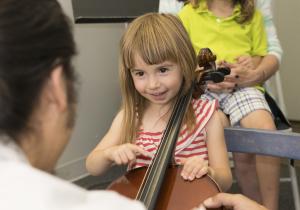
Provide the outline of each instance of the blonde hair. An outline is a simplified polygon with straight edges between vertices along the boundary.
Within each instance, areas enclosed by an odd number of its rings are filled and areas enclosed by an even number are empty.
[[[241,6],[241,14],[237,19],[236,17],[236,22],[240,24],[243,24],[248,22],[252,20],[255,11],[255,7],[254,0],[232,0],[233,4],[233,5],[240,4]],[[189,0],[189,1],[194,8],[198,8],[201,0]]]
[[[168,60],[179,65],[183,75],[183,93],[186,93],[195,77],[194,72],[196,68],[196,55],[187,33],[181,22],[176,16],[169,14],[148,13],[135,19],[129,26],[127,30],[122,37],[120,45],[119,75],[122,97],[122,108],[124,111],[122,127],[122,143],[135,141],[137,129],[139,128],[142,117],[145,107],[145,100],[136,90],[131,75],[130,70],[135,66],[134,59],[135,55],[138,54],[142,58],[144,62],[150,65],[161,63]],[[193,124],[195,120],[193,109],[191,105],[190,106],[183,123],[184,123],[190,128]],[[137,118],[137,112],[140,117]]]

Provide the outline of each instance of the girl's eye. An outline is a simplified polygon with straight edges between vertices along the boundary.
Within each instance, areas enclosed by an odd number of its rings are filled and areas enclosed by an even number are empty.
[[[140,71],[139,72],[135,72],[135,75],[141,77],[144,75],[144,72]]]
[[[168,68],[163,67],[159,69],[161,73],[164,73],[168,71]]]

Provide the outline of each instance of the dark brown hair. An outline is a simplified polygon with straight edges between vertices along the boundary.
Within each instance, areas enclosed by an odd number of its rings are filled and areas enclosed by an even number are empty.
[[[75,52],[75,45],[71,29],[68,18],[64,14],[59,4],[56,0],[0,0],[0,134],[5,134],[10,136],[15,139],[20,133],[28,129],[28,121],[39,98],[41,90],[54,67],[61,64],[63,68],[63,73],[67,84],[68,98],[69,102],[76,102],[76,92],[74,87],[76,76],[71,64],[71,59]]]

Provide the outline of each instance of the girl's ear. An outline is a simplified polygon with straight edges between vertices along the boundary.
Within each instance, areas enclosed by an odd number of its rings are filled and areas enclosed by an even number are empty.
[[[47,94],[47,98],[49,101],[51,103],[57,107],[59,111],[63,111],[67,109],[68,105],[67,98],[67,93],[64,75],[63,74],[63,67],[60,65],[59,65],[53,70],[52,71],[49,78],[48,83],[46,86],[47,90],[46,89]]]

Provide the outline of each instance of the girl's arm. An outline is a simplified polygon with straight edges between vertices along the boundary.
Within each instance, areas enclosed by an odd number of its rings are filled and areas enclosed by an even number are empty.
[[[113,162],[104,154],[107,149],[120,144],[120,140],[121,124],[123,116],[122,117],[123,113],[121,110],[115,117],[109,130],[105,135],[100,141],[96,147],[92,151],[88,156],[86,160],[86,165],[87,171],[91,174],[95,176],[102,174],[107,169],[111,166]]]
[[[224,133],[224,127],[223,127],[219,116],[217,110],[211,118],[208,123],[206,127],[207,135],[207,142],[209,162],[209,168],[208,172],[217,182],[223,191],[225,191],[229,189],[232,183],[232,176],[230,168],[227,150],[225,142]]]
[[[121,127],[123,119],[123,111],[120,111],[117,115],[113,121],[111,126],[109,130],[96,147],[88,156],[86,160],[86,167],[89,173],[95,176],[101,175],[103,173],[110,167],[114,164],[121,165],[125,165],[130,162],[135,160],[137,154],[141,154],[145,156],[149,156],[149,154],[136,145],[128,143],[124,144],[121,144]]]

